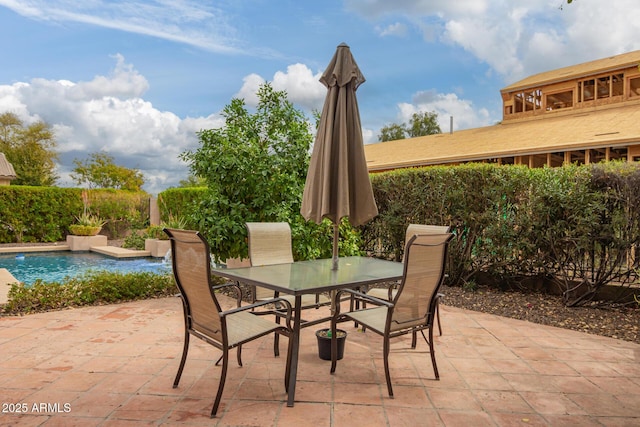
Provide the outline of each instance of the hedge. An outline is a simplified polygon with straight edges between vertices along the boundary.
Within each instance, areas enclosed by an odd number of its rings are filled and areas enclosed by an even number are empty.
[[[61,241],[66,237],[69,225],[73,224],[76,216],[82,214],[84,209],[83,192],[87,195],[88,207],[91,212],[98,215],[107,221],[101,233],[111,238],[118,238],[131,228],[139,228],[149,221],[149,195],[144,192],[129,192],[120,190],[102,189],[85,190],[76,188],[41,187],[19,186],[0,186],[0,243],[47,242]]]
[[[486,164],[470,164],[452,167],[431,167],[399,170],[373,175],[372,182],[380,216],[361,228],[365,249],[373,255],[400,260],[403,252],[404,231],[409,223],[450,225],[457,238],[452,242],[448,271],[450,283],[482,282],[503,288],[544,284],[551,287],[550,291],[562,293],[567,305],[577,305],[592,300],[605,285],[613,283],[619,285],[620,295],[629,294],[627,286],[638,283],[639,259],[634,256],[640,237],[640,169],[637,163],[612,162],[585,166],[570,165],[559,168],[530,168],[523,166],[501,166]]]

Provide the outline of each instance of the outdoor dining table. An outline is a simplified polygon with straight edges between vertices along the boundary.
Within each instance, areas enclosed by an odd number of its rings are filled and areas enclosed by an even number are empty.
[[[278,292],[295,296],[295,305],[293,313],[293,324],[290,374],[287,406],[292,407],[294,404],[301,328],[328,320],[326,318],[303,323],[301,317],[301,303],[302,295],[334,291],[342,289],[357,288],[381,282],[401,280],[403,272],[403,263],[388,261],[370,257],[340,257],[338,269],[333,269],[333,259],[324,259],[301,261],[293,263],[235,268],[216,268],[211,270],[213,275],[246,284],[260,286]]]

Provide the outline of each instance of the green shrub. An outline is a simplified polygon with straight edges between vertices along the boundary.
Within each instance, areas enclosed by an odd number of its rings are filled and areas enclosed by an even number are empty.
[[[145,246],[145,238],[142,234],[142,232],[138,230],[134,230],[130,235],[126,237],[123,241],[122,247],[125,248],[139,250],[144,250]]]
[[[164,226],[162,225],[157,225],[153,226],[150,226],[145,230],[144,237],[150,239],[157,239],[166,240],[169,238],[168,237],[164,231]]]
[[[172,274],[160,274],[148,272],[121,273],[100,270],[93,270],[75,278],[68,278],[61,282],[45,282],[38,280],[32,285],[26,285],[22,283],[12,284],[8,296],[8,303],[2,308],[3,314],[22,314],[89,305],[113,303],[141,299],[168,296],[178,293]]]

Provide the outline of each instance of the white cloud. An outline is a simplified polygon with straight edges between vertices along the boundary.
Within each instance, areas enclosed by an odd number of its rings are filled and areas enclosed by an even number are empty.
[[[254,73],[247,76],[243,78],[243,84],[239,92],[234,95],[234,98],[243,99],[247,105],[256,107],[258,104],[258,99],[257,92],[261,85],[265,83],[265,79],[258,75]]]
[[[274,74],[273,81],[273,87],[277,90],[285,90],[290,101],[309,110],[317,109],[321,109],[327,92],[326,88],[319,80],[322,74],[321,71],[315,74],[304,64],[299,63],[288,66],[286,72],[279,71]]]
[[[146,79],[118,55],[115,69],[107,76],[97,76],[89,82],[76,82],[35,79],[28,83],[21,82],[10,85],[0,85],[0,111],[15,112],[26,124],[41,119],[53,126],[56,137],[61,163],[59,167],[60,185],[74,185],[68,176],[73,166],[73,159],[85,160],[91,152],[105,151],[114,157],[116,163],[126,167],[139,169],[145,177],[147,191],[155,193],[169,186],[177,185],[180,180],[188,176],[187,166],[177,158],[182,151],[197,148],[197,130],[219,127],[225,122],[217,115],[181,119],[173,113],[155,109],[152,104],[141,97],[148,86]]]
[[[126,99],[132,97],[139,97],[143,95],[149,87],[147,80],[135,70],[131,64],[126,64],[122,55],[119,54],[114,56],[117,61],[114,71],[108,76],[96,76],[91,82],[83,82],[73,85],[73,95],[80,99],[92,99],[104,96]]]
[[[482,14],[488,9],[489,0],[458,0],[454,1],[448,0],[396,0],[392,2],[387,0],[346,0],[345,5],[348,9],[353,10],[369,18],[378,18],[385,15],[394,14],[406,14],[411,16],[420,15],[435,15],[444,14],[467,15],[477,15]]]
[[[407,35],[408,30],[406,24],[398,22],[386,26],[382,28],[380,27],[376,27],[378,34],[383,37],[388,36],[396,36],[403,37]]]
[[[479,60],[487,64],[509,84],[528,75],[569,65],[593,60],[633,50],[640,49],[640,11],[635,0],[618,0],[614,2],[605,2],[597,0],[581,0],[558,9],[563,2],[559,0],[530,0],[525,2],[476,0],[453,1],[447,0],[401,0],[390,2],[383,0],[345,0],[346,7],[370,20],[378,22],[392,17],[396,22],[400,16],[408,23],[424,32],[424,38],[428,41],[438,39],[460,47],[469,52]]]
[[[319,82],[322,72],[315,74],[304,64],[297,63],[288,66],[286,72],[281,71],[277,71],[274,75],[271,81],[272,86],[275,90],[287,92],[287,98],[298,107],[302,107],[309,112],[313,110],[321,110],[326,94],[326,87]],[[257,92],[260,86],[266,82],[266,79],[256,74],[250,74],[243,79],[243,85],[240,91],[233,97],[244,99],[246,104],[255,107],[258,103]]]
[[[491,125],[489,112],[485,108],[475,109],[472,102],[464,99],[460,99],[457,95],[452,93],[444,94],[437,93],[433,91],[423,91],[415,94],[411,103],[399,103],[399,123],[408,123],[414,113],[429,112],[434,112],[438,114],[438,124],[443,132],[448,132],[450,129],[450,117],[453,117],[453,131],[457,130]]]
[[[0,5],[11,9],[15,12],[29,18],[57,23],[74,22],[88,24],[121,31],[146,35],[189,45],[215,52],[228,53],[246,53],[247,48],[242,48],[236,38],[237,32],[221,10],[203,2],[186,0],[178,1],[157,1],[153,2],[125,0],[102,0],[80,1],[54,0],[31,0],[27,6],[22,2],[10,0],[0,0]]]
[[[362,130],[363,142],[364,144],[368,144],[378,142],[378,134],[372,129],[367,128],[363,128]]]

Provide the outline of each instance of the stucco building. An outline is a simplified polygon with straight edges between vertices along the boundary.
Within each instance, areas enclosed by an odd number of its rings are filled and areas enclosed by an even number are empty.
[[[532,167],[559,166],[565,163],[585,164],[616,159],[640,162],[640,50],[533,75],[501,89],[503,104],[503,121],[492,126],[366,145],[365,150],[369,171],[375,172],[407,167],[475,162],[488,162],[502,164],[523,164]]]

